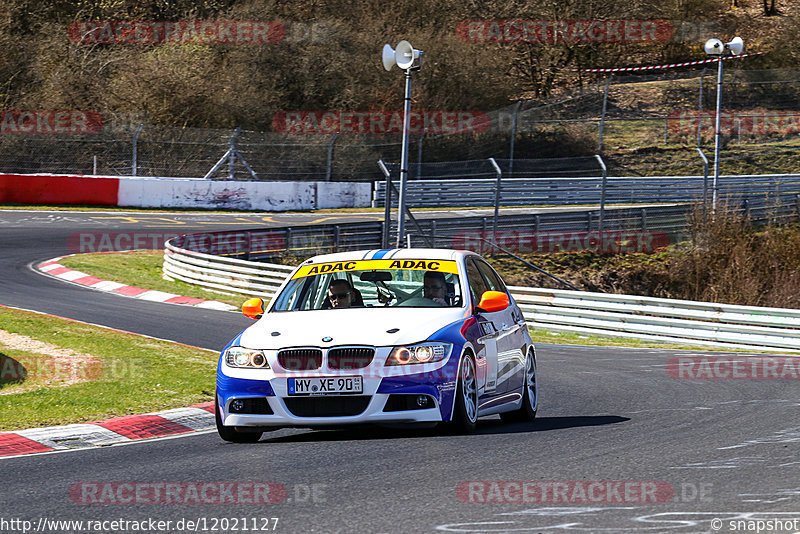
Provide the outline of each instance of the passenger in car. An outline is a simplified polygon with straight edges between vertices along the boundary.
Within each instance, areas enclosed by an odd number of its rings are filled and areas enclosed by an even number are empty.
[[[441,306],[448,306],[446,291],[446,282],[444,273],[435,271],[426,271],[423,283],[423,297],[432,300]]]

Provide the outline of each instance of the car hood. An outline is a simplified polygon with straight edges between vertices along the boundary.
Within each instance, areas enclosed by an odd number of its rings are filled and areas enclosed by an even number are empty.
[[[276,312],[265,314],[263,318],[242,333],[240,344],[249,348],[270,349],[298,346],[324,346],[357,345],[387,346],[409,344],[426,340],[435,332],[465,316],[465,310],[461,308],[353,308],[353,309]],[[333,338],[327,342],[322,338]]]

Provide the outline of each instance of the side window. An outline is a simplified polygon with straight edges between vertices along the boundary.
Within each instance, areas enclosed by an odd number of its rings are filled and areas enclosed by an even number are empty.
[[[466,263],[466,268],[468,280],[468,284],[472,295],[473,303],[477,305],[482,295],[487,289],[485,282],[473,260],[468,259]]]
[[[476,261],[477,264],[480,271],[484,276],[489,285],[489,290],[497,291],[507,293],[506,287],[502,280],[492,267],[483,261]]]

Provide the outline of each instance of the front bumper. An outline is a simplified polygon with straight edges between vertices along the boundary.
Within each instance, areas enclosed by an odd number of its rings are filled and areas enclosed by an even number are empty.
[[[249,369],[231,368],[220,362],[217,377],[218,408],[223,425],[234,427],[314,427],[380,423],[430,423],[450,420],[455,393],[458,356],[451,355],[447,360],[433,364],[418,365],[419,372],[410,373],[408,369],[384,368],[371,368],[334,371],[276,373],[270,369]],[[288,395],[288,378],[343,377],[362,376],[363,390],[361,394],[315,395]],[[246,400],[244,409],[232,410],[233,401]],[[416,399],[423,395],[427,401],[421,407]],[[380,373],[388,376],[375,376]]]

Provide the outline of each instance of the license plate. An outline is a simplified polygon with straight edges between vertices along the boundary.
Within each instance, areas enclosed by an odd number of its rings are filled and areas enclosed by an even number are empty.
[[[361,376],[344,376],[340,377],[304,378],[288,378],[288,395],[319,395],[342,394],[358,394],[363,392],[363,382]]]

